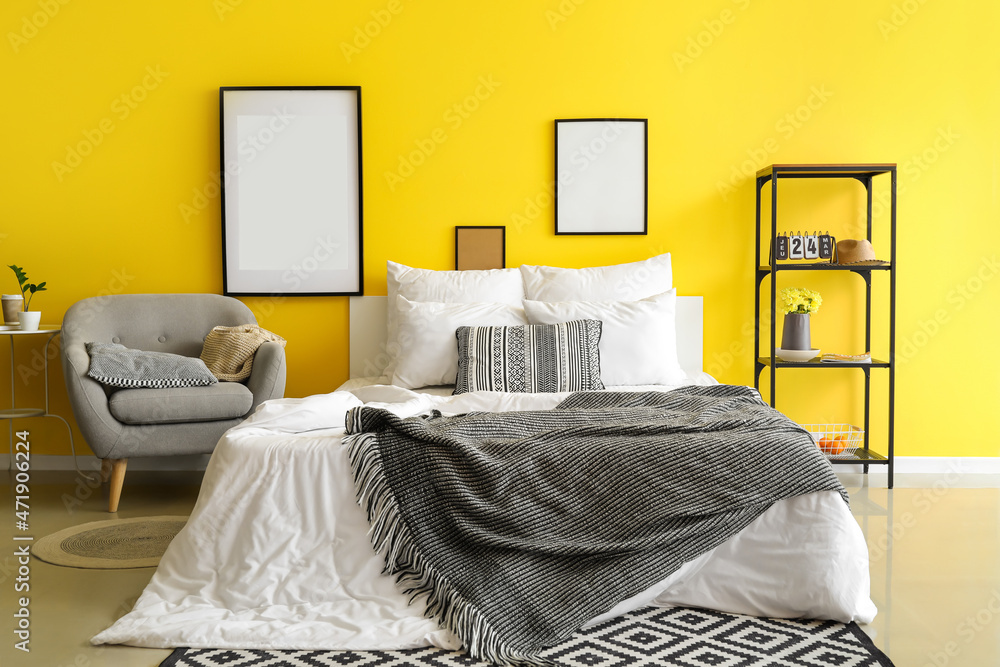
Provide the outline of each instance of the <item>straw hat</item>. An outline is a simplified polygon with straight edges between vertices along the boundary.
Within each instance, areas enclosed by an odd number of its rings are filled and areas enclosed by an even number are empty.
[[[875,251],[870,241],[864,239],[860,240],[849,239],[837,241],[836,251],[837,263],[843,265],[889,265],[888,261],[880,260],[876,259]]]

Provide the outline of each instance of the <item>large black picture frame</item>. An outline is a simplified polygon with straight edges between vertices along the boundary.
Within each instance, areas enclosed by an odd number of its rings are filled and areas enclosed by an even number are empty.
[[[620,118],[583,118],[579,119],[556,119],[555,124],[555,235],[647,235],[648,168],[648,119]]]
[[[363,211],[361,86],[242,86],[220,88],[220,147],[222,184],[223,293],[232,296],[359,296],[363,294]]]

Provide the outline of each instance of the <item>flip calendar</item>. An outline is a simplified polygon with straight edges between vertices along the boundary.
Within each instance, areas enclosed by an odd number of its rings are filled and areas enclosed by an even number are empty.
[[[775,261],[800,261],[828,263],[832,261],[836,239],[827,232],[797,232],[792,233],[786,232],[779,232],[775,238],[772,250],[772,256]]]

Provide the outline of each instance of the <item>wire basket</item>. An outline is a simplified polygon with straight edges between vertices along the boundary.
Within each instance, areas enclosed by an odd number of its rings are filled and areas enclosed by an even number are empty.
[[[846,424],[802,424],[801,426],[809,432],[814,442],[828,458],[848,458],[853,457],[857,449],[863,445],[864,430],[856,426],[844,423]]]

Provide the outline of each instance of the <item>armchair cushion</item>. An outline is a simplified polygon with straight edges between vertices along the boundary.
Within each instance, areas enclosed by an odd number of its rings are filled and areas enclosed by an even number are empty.
[[[150,352],[127,348],[121,344],[88,342],[86,348],[90,358],[88,376],[103,384],[116,387],[141,388],[192,387],[215,384],[217,380],[201,359],[163,352]]]
[[[112,394],[109,400],[109,408],[113,417],[123,423],[132,425],[214,421],[241,418],[249,412],[255,397],[245,385],[237,383],[218,383],[210,386],[155,389],[123,389]]]

